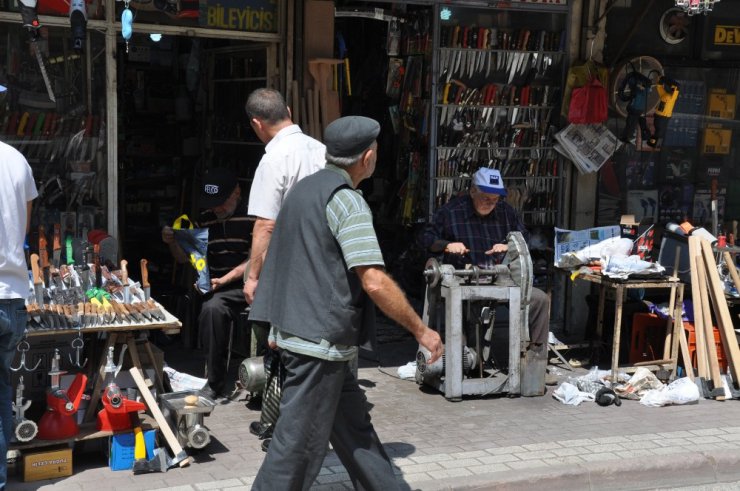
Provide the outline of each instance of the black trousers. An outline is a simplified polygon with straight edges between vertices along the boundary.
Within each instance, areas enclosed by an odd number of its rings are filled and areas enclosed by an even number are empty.
[[[337,455],[349,474],[355,489],[386,491],[399,490],[400,486],[394,474],[392,465],[380,442],[371,422],[366,398],[350,368],[349,362],[331,362],[282,350],[281,356],[286,372],[280,408],[280,413],[267,454],[253,484],[253,490],[297,491],[310,489],[320,471],[330,440]]]
[[[226,382],[227,370],[226,364],[230,329],[232,322],[236,325],[239,313],[243,311],[247,305],[240,282],[233,287],[217,291],[206,296],[202,304],[199,319],[199,333],[202,346],[206,353],[206,358],[209,386],[217,392],[224,390]]]

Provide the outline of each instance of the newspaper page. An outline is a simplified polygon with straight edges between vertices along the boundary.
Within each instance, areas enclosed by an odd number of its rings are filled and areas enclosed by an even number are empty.
[[[620,229],[619,225],[596,227],[577,231],[555,228],[555,233],[554,244],[555,248],[554,259],[554,265],[560,268],[560,261],[563,254],[570,252],[575,252],[610,238],[620,236]]]
[[[555,135],[556,142],[555,149],[573,162],[582,174],[590,173],[598,171],[602,165],[607,162],[622,144],[617,138],[606,126],[599,124],[590,125],[582,124],[571,124]]]

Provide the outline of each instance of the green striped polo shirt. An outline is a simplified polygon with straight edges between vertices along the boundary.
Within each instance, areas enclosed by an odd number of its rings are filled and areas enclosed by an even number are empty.
[[[372,222],[372,214],[368,205],[357,190],[343,188],[335,193],[326,208],[326,217],[330,229],[339,244],[345,261],[349,269],[361,266],[385,266]],[[357,347],[333,344],[326,340],[316,343],[294,336],[282,336],[279,330],[275,333],[271,333],[279,347],[301,354],[330,361],[349,361],[357,355]],[[327,163],[326,168],[342,175],[351,187],[352,182],[347,171]]]

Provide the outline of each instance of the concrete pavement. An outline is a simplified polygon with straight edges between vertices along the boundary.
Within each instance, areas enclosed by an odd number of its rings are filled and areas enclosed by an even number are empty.
[[[363,361],[358,376],[366,390],[375,427],[407,489],[434,490],[511,489],[560,489],[579,490],[675,488],[740,481],[740,402],[731,400],[723,402],[703,400],[693,405],[656,408],[642,406],[637,401],[624,401],[621,406],[601,407],[589,401],[576,407],[563,405],[551,397],[552,386],[544,398],[468,398],[458,403],[448,402],[441,394],[397,378],[395,367],[413,359],[414,342],[408,341],[381,346],[381,366]],[[218,406],[206,422],[212,433],[212,443],[203,451],[194,454],[196,463],[186,468],[176,468],[164,473],[134,476],[128,471],[111,472],[102,453],[75,454],[75,475],[60,480],[23,483],[12,477],[9,490],[184,490],[248,489],[264,456],[258,439],[249,433],[248,423],[259,418],[259,412],[238,399]],[[347,473],[331,451],[312,490],[352,489]]]

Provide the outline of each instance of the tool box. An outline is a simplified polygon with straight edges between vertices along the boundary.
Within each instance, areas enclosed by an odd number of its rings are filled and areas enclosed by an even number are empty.
[[[132,470],[134,462],[134,451],[135,443],[134,432],[117,434],[110,437],[109,468],[114,471],[123,470]],[[156,431],[155,429],[143,431],[146,449],[147,459],[151,458],[154,454]]]

